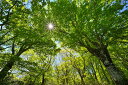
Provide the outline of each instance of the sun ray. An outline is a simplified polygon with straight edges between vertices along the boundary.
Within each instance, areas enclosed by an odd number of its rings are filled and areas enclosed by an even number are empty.
[[[51,30],[54,29],[54,24],[50,23],[49,24],[48,22],[47,29]]]

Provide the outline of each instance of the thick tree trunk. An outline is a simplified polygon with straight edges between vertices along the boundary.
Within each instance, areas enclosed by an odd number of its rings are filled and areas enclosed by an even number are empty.
[[[13,66],[15,61],[11,59],[9,59],[11,60],[7,62],[7,63],[1,71],[0,74],[0,81],[2,81],[8,73],[8,72],[12,67]]]
[[[114,80],[116,85],[127,85],[128,83],[126,78],[125,77],[124,73],[121,71],[116,67],[114,66],[116,65],[111,64],[113,65],[110,65],[106,67],[113,80]]]
[[[14,64],[18,59],[20,55],[31,47],[31,45],[26,48],[25,45],[22,45],[17,54],[15,56],[14,44],[13,42],[12,49],[12,55],[13,55],[7,63],[0,72],[0,82],[2,82],[2,81],[8,73],[8,72],[12,67]]]
[[[115,66],[110,57],[110,55],[106,47],[105,49],[104,47],[103,51],[103,55],[101,56],[105,58],[103,59],[101,59],[101,60],[107,69],[112,78],[115,82],[116,85],[126,85],[128,83],[126,78],[123,72]],[[100,56],[99,55],[99,57],[100,57]]]
[[[12,56],[11,58],[0,72],[0,82],[2,82],[2,81],[8,73],[8,72],[12,67],[14,64],[16,60],[17,62],[17,60],[22,53],[23,52],[18,52],[17,55]]]
[[[124,73],[115,66],[110,57],[110,55],[108,51],[106,46],[102,46],[102,48],[95,49],[93,48],[87,47],[88,51],[99,58],[102,62],[108,71],[116,85],[127,85],[128,83],[128,81],[125,76]]]

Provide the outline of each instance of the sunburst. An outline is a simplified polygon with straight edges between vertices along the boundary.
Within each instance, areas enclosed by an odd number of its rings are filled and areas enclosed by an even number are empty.
[[[47,29],[51,30],[54,29],[54,24],[52,23],[48,23],[47,25]]]

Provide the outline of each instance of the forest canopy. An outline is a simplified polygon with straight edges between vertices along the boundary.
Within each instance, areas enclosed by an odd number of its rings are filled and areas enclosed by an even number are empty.
[[[0,3],[0,85],[127,85],[128,83],[128,9],[128,5],[127,0],[1,0]]]

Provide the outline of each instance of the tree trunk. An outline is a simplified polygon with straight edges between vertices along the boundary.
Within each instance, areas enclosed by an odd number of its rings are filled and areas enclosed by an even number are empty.
[[[126,85],[128,83],[126,78],[123,72],[115,66],[110,57],[110,55],[106,47],[105,49],[104,47],[103,51],[103,55],[104,59],[101,60],[107,69],[112,78],[115,82],[116,85]]]
[[[2,83],[2,81],[8,73],[8,72],[12,67],[13,66],[15,61],[11,59],[9,59],[11,60],[7,62],[7,63],[1,71],[0,74],[0,80]]]
[[[42,77],[42,81],[41,85],[45,85],[45,73],[43,73]]]
[[[127,85],[128,83],[128,81],[125,76],[123,72],[116,67],[112,61],[112,58],[111,60],[110,55],[108,51],[106,46],[102,46],[101,48],[93,49],[95,48],[87,47],[88,51],[99,58],[102,62],[108,71],[116,85]]]
[[[13,42],[12,49],[12,55],[14,56],[11,56],[10,60],[9,60],[2,70],[0,72],[0,82],[2,82],[2,81],[8,73],[8,72],[12,67],[14,64],[18,59],[20,55],[31,47],[31,45],[26,48],[25,45],[22,45],[19,50],[17,54],[15,56],[14,53],[15,55],[14,44]]]
[[[78,68],[76,68],[81,79],[81,84],[84,85],[85,85],[84,78],[84,74],[82,74],[80,69]]]
[[[95,69],[92,62],[95,62],[93,61],[89,64],[91,64],[93,71],[93,75],[98,85],[100,85],[98,78],[97,78]]]
[[[82,85],[85,85],[84,79],[85,78],[81,77],[80,76]]]
[[[126,78],[125,77],[124,73],[121,71],[116,67],[114,66],[116,65],[111,64],[113,65],[110,65],[106,67],[113,80],[114,80],[116,85],[127,85],[128,83]]]
[[[0,72],[0,82],[2,82],[2,81],[8,73],[8,72],[12,67],[14,64],[16,60],[17,62],[17,60],[22,53],[23,52],[18,52],[17,55],[12,56],[11,58]]]

